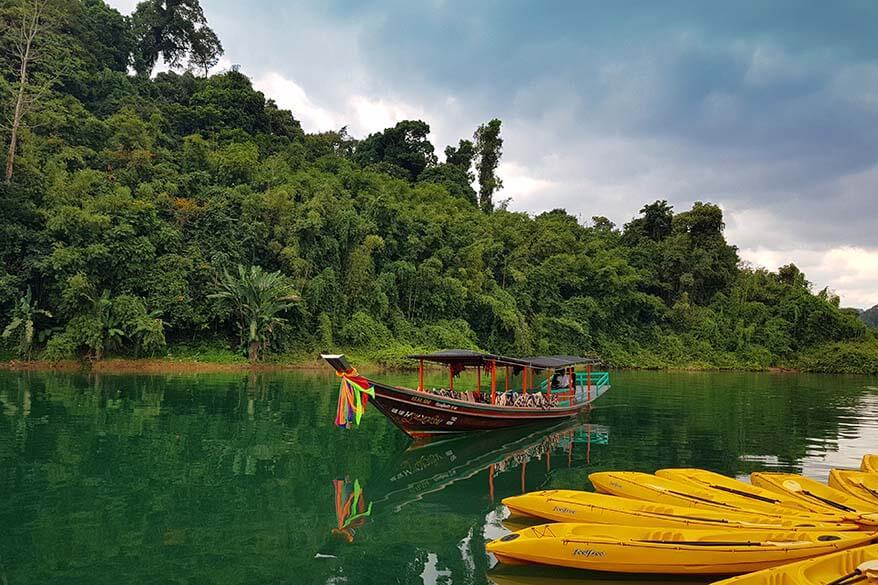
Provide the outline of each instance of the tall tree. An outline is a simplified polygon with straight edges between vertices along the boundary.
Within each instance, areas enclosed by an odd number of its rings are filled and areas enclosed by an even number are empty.
[[[446,159],[446,163],[460,167],[465,171],[472,181],[471,167],[476,153],[474,143],[468,140],[460,139],[458,147],[447,146],[445,150]]]
[[[471,170],[475,153],[475,148],[472,142],[468,140],[460,140],[458,147],[448,145],[445,150],[446,162],[426,168],[419,176],[418,182],[439,184],[445,186],[451,195],[462,198],[478,206],[477,195],[472,185],[475,178]]]
[[[7,184],[11,182],[14,170],[14,165],[20,130],[28,113],[52,87],[57,77],[34,77],[33,66],[45,57],[43,42],[50,30],[52,19],[48,13],[49,5],[48,0],[30,0],[23,6],[13,32],[13,65],[17,70],[16,74],[17,80],[13,87],[12,111],[7,115],[7,125],[9,136],[4,179]]]
[[[496,172],[502,153],[503,140],[500,136],[501,123],[500,119],[494,119],[489,122],[480,126],[474,134],[476,157],[476,166],[479,183],[479,205],[484,212],[490,212],[494,210],[493,194],[502,187],[502,180],[497,176]]]
[[[146,0],[139,3],[132,16],[132,28],[137,45],[132,59],[135,70],[141,75],[148,76],[152,71],[160,56],[169,67],[174,68],[182,66],[187,57],[202,69],[208,63],[207,69],[215,63],[223,52],[222,46],[216,35],[208,26],[199,0]]]
[[[661,200],[644,206],[640,211],[643,217],[643,228],[645,235],[654,241],[661,241],[672,233],[673,207],[665,200]]]
[[[427,138],[430,131],[430,125],[420,120],[403,120],[391,128],[370,135],[358,145],[355,154],[355,159],[364,166],[375,165],[377,169],[384,172],[391,171],[396,167],[403,170],[405,175],[412,181],[416,181],[423,171],[437,162],[434,147]]]
[[[203,72],[205,78],[208,76],[209,70],[217,64],[223,52],[223,48],[219,39],[213,30],[207,26],[203,26],[193,34],[190,55],[190,62]]]
[[[83,0],[71,31],[79,38],[84,50],[82,57],[85,66],[99,72],[105,68],[122,73],[127,72],[133,48],[133,40],[129,19],[101,0]]]

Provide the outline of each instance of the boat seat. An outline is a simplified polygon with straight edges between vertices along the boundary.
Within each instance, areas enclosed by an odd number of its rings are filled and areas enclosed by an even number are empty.
[[[426,391],[429,393],[444,397],[475,403],[486,402],[486,395],[484,392],[468,391],[457,391],[444,388],[433,388]]]
[[[501,406],[511,406],[529,408],[540,408],[547,409],[555,407],[557,403],[556,397],[540,392],[531,392],[526,394],[517,392],[510,391],[501,393],[497,395],[497,404]]]

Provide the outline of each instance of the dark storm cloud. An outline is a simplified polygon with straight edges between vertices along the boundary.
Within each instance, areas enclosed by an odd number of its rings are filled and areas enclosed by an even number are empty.
[[[823,173],[862,170],[873,164],[878,138],[878,107],[850,98],[859,91],[855,72],[843,79],[845,70],[855,65],[876,63],[878,36],[868,31],[878,16],[878,3],[844,3],[844,11],[831,4],[792,2],[708,3],[704,2],[540,3],[529,2],[459,3],[388,2],[364,6],[355,2],[331,3],[333,17],[352,22],[366,18],[373,24],[362,31],[361,42],[373,68],[393,87],[412,83],[412,93],[437,89],[489,102],[503,116],[534,118],[548,110],[569,107],[579,123],[559,130],[563,135],[591,131],[661,138],[694,144],[709,151],[747,150],[737,156],[799,157],[806,163],[796,174],[783,173],[764,188],[795,187],[815,182]],[[516,99],[528,85],[544,89]]]

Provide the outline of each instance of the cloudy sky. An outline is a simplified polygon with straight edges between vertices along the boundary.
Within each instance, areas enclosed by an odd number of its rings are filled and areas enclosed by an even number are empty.
[[[208,19],[227,50],[220,67],[238,64],[260,90],[294,113],[308,132],[347,126],[357,138],[411,117],[428,121],[438,153],[494,116],[503,120],[504,153],[500,171],[511,208],[536,212],[562,206],[585,220],[602,214],[622,225],[646,203],[665,198],[682,211],[698,200],[716,202],[726,211],[727,235],[746,261],[773,269],[792,260],[821,288],[828,285],[849,306],[868,307],[878,303],[878,39],[878,2],[850,0],[837,3],[781,0],[566,2],[411,0],[322,0],[305,3],[294,0],[201,0]],[[132,0],[109,0],[125,14],[137,3]]]

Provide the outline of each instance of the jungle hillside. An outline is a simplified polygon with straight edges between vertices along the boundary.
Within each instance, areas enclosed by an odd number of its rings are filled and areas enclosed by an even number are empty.
[[[109,357],[188,356],[207,360],[289,362],[312,358],[320,350],[344,351],[394,366],[408,353],[446,347],[478,348],[503,353],[601,355],[610,367],[766,369],[776,367],[828,372],[878,373],[878,335],[828,289],[816,290],[793,263],[772,271],[745,265],[725,237],[722,208],[706,201],[676,210],[655,194],[644,193],[640,214],[621,226],[601,216],[581,218],[557,208],[534,215],[509,210],[498,171],[503,149],[502,120],[490,119],[453,145],[432,145],[428,121],[408,120],[362,138],[351,137],[344,129],[306,134],[295,116],[253,88],[246,74],[235,67],[209,76],[223,51],[197,0],[144,1],[127,17],[99,0],[0,0],[0,85],[4,174],[0,190],[0,326],[3,358],[95,361]],[[153,72],[163,62],[171,71]]]

